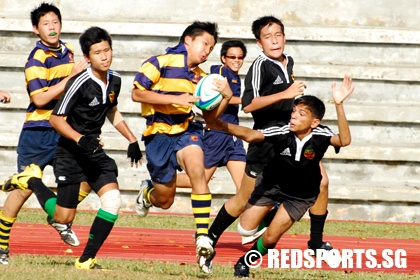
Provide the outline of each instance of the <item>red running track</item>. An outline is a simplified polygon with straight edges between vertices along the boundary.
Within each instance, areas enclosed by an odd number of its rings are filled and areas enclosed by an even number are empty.
[[[116,258],[150,260],[185,263],[195,263],[195,245],[193,241],[193,230],[177,230],[142,228],[115,227],[97,255],[101,258]],[[74,231],[78,234],[81,245],[77,247],[73,247],[69,250],[69,246],[63,243],[54,229],[46,224],[16,223],[12,230],[10,245],[10,255],[12,259],[14,254],[57,255],[79,257],[82,252],[87,240],[89,226],[73,226]],[[360,258],[362,265],[357,268],[356,257],[353,258],[354,262],[348,262],[347,268],[331,268],[323,262],[322,269],[329,270],[362,272],[385,272],[419,274],[420,270],[420,241],[404,239],[386,239],[325,236],[325,240],[331,241],[335,248],[344,249],[375,249],[379,256],[385,248],[394,251],[403,248],[406,252],[407,268],[398,268],[394,266],[390,268],[369,268],[365,267],[366,256]],[[233,265],[252,245],[241,246],[239,234],[233,232],[225,232],[220,239],[216,249],[217,255],[214,261],[215,264],[226,264]],[[287,234],[282,237],[276,249],[306,249],[308,236]],[[262,267],[267,267],[267,259],[265,255]],[[382,258],[378,256],[378,263],[382,263]]]

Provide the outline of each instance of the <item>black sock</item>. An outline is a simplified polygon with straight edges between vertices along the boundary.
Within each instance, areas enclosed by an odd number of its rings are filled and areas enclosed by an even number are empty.
[[[223,205],[218,213],[209,230],[209,234],[208,235],[213,241],[213,247],[215,247],[218,241],[218,240],[222,234],[237,218],[232,216],[226,211],[225,206],[226,205]]]
[[[309,212],[310,220],[311,227],[310,230],[310,239],[308,243],[309,247],[316,248],[318,248],[322,246],[323,242],[323,234],[325,222],[328,214],[328,210],[326,214],[322,215],[315,215]]]
[[[45,210],[45,204],[49,199],[54,198],[57,196],[44,184],[40,178],[33,177],[29,179],[28,184],[28,188],[33,191],[33,192],[36,196],[42,208]]]
[[[89,237],[86,246],[82,255],[79,260],[80,262],[84,262],[90,258],[94,258],[111,231],[114,225],[117,215],[113,215],[104,211],[101,209],[99,209],[98,213],[94,220],[89,233]]]

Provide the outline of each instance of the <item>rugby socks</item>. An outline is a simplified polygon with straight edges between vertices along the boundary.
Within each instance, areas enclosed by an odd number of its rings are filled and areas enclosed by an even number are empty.
[[[210,220],[210,209],[212,196],[210,192],[209,194],[191,194],[191,199],[192,209],[197,230],[196,233],[196,238],[200,235],[208,235],[208,228]]]
[[[54,217],[54,213],[56,204],[56,195],[44,184],[40,178],[36,178],[32,177],[28,182],[29,189],[31,189],[36,196],[41,206],[44,210],[50,217]]]
[[[225,206],[224,204],[223,204],[211,226],[208,232],[209,232],[209,236],[213,241],[213,247],[215,247],[218,241],[218,240],[222,234],[237,218],[232,216],[226,211]]]
[[[17,218],[18,217],[8,217],[4,216],[2,212],[0,212],[0,249],[6,250],[9,247],[10,233],[12,227]]]
[[[118,216],[105,211],[101,209],[99,209],[97,214],[92,224],[89,234],[87,243],[83,253],[79,260],[80,262],[84,262],[90,258],[94,258],[102,245],[107,238],[111,231],[118,217]]]
[[[324,215],[316,215],[312,214],[309,210],[310,224],[311,224],[310,229],[310,239],[308,242],[308,246],[312,249],[320,248],[322,246],[323,242],[323,234],[325,222],[328,214],[328,210]]]
[[[153,205],[153,203],[151,201],[151,194],[154,190],[154,187],[147,187],[144,191],[143,196],[145,201]]]
[[[83,201],[89,194],[89,193],[84,191],[81,189],[79,190],[78,203],[79,203]]]
[[[261,257],[267,254],[268,253],[268,249],[264,246],[262,241],[262,237],[260,237],[257,242],[254,243],[252,247],[248,250],[249,251],[238,260],[242,262],[242,263],[249,264],[253,263]],[[253,251],[257,251],[261,253],[261,254],[250,253],[248,252],[252,252]],[[245,259],[245,258],[250,258],[246,260]]]

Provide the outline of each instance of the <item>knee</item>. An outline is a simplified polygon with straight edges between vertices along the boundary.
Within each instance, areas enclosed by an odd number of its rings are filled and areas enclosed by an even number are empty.
[[[160,209],[161,208],[165,210],[170,208],[174,202],[174,198],[172,197],[173,198],[169,198],[159,201],[160,205]]]
[[[258,228],[257,226],[255,229],[246,229],[241,225],[240,220],[237,225],[237,230],[240,235],[245,237],[254,235],[257,232]]]
[[[121,207],[121,200],[120,191],[117,189],[113,189],[106,192],[100,197],[102,210],[103,210],[114,215],[118,215],[118,213]]]

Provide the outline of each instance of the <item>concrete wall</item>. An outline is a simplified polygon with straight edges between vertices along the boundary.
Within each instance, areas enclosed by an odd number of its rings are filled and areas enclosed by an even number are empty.
[[[242,78],[260,50],[255,43],[250,27],[253,20],[262,15],[272,14],[282,19],[286,27],[287,44],[286,52],[295,58],[295,77],[308,83],[307,92],[318,96],[327,103],[327,114],[323,123],[335,128],[335,113],[330,94],[331,81],[339,81],[346,72],[353,76],[357,91],[346,101],[345,107],[351,127],[353,142],[336,156],[330,149],[323,161],[330,178],[330,218],[381,221],[420,221],[420,166],[419,162],[420,126],[420,20],[418,16],[420,2],[408,0],[359,1],[303,0],[275,1],[185,1],[121,1],[97,0],[85,1],[53,1],[61,10],[63,18],[63,40],[72,43],[76,48],[76,59],[81,58],[77,39],[80,33],[92,25],[98,25],[108,30],[113,35],[114,49],[113,69],[121,73],[124,81],[119,108],[139,138],[144,127],[144,121],[139,116],[140,106],[132,102],[130,97],[132,80],[142,61],[152,55],[163,53],[166,47],[175,45],[186,26],[193,20],[214,21],[219,23],[220,41],[202,69],[208,70],[210,65],[219,63],[220,42],[233,38],[241,38],[248,46],[248,54],[241,72]],[[15,171],[17,141],[28,101],[24,86],[23,68],[28,54],[37,39],[32,30],[28,13],[41,1],[3,0],[0,4],[0,88],[13,93],[13,103],[0,106],[1,133],[0,160],[4,167],[0,172],[0,176],[5,178]],[[134,170],[129,168],[125,158],[126,141],[107,123],[103,134],[109,152],[117,161],[120,171],[119,182],[123,192],[124,210],[132,210],[140,181],[148,177],[146,169]],[[234,193],[234,186],[227,171],[221,167],[210,184],[214,196],[213,211],[217,211],[223,202]],[[190,212],[189,193],[185,190],[179,192],[175,203],[169,211]],[[80,208],[96,208],[99,204],[95,194],[80,205]],[[54,182],[51,170],[45,172],[45,182],[54,188]],[[241,124],[252,126],[252,121],[249,115],[241,114]],[[37,201],[31,198],[26,207],[38,207]],[[4,201],[6,194],[0,193],[0,201]]]

